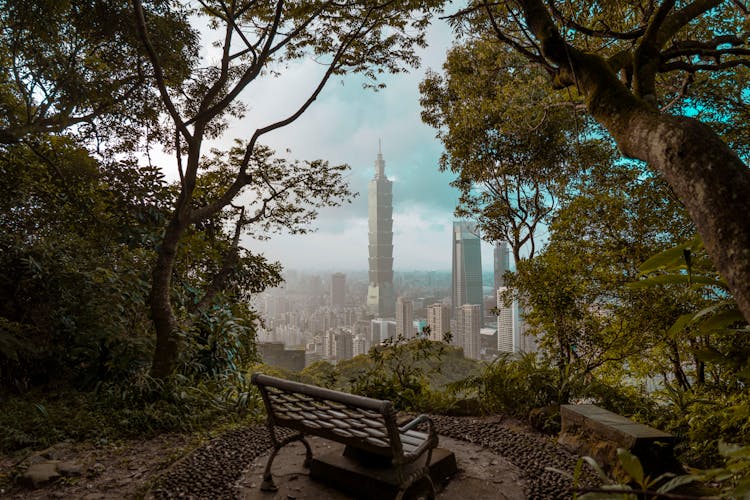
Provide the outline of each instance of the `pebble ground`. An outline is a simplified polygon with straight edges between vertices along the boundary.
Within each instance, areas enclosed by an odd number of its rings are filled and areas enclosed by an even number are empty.
[[[498,419],[493,420],[464,417],[431,416],[439,433],[455,439],[463,440],[486,447],[520,468],[527,485],[530,499],[560,499],[571,498],[570,479],[546,468],[552,467],[573,473],[578,457],[561,448],[548,438],[510,427]],[[177,463],[162,476],[151,492],[156,499],[190,498],[233,499],[238,497],[235,484],[243,472],[255,458],[265,453],[271,446],[267,428],[263,425],[229,432],[209,442]],[[588,485],[594,484],[592,475],[587,472],[583,475],[582,483]]]

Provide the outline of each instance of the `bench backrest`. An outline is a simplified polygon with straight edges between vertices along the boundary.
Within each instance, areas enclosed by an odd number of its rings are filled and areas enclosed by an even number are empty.
[[[256,373],[252,377],[252,382],[259,387],[268,414],[269,424],[290,428],[311,435],[315,435],[329,439],[360,449],[383,456],[394,457],[402,454],[402,448],[391,402],[369,398],[313,386]]]

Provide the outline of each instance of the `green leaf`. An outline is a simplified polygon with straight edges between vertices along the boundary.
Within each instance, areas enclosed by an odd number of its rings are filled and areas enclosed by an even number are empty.
[[[672,490],[681,486],[698,480],[697,476],[689,475],[681,475],[683,476],[678,476],[672,479],[660,487],[657,491],[659,493],[666,493]]]
[[[641,464],[638,458],[627,450],[619,447],[617,451],[618,458],[625,472],[635,481],[640,485],[644,485],[644,472]]]
[[[641,264],[638,269],[640,273],[645,274],[656,271],[660,269],[672,269],[685,265],[684,251],[692,248],[696,248],[696,243],[693,239],[692,241],[673,247],[651,257]]]
[[[596,472],[596,473],[602,481],[602,482],[606,484],[612,483],[603,470],[600,466],[596,461],[596,460],[589,456],[585,456],[581,458]]]
[[[750,446],[743,446],[738,444],[730,443],[725,442],[720,440],[718,444],[718,450],[721,455],[725,457],[732,458],[750,458]]]
[[[628,283],[627,287],[634,289],[639,289],[659,285],[690,284],[705,286],[716,286],[724,289],[723,283],[716,279],[706,276],[689,276],[685,274],[664,274],[662,275],[653,276],[634,282]]]
[[[680,316],[667,331],[667,335],[671,337],[682,332],[692,321],[694,318],[694,314],[688,313]]]
[[[701,332],[709,332],[715,330],[725,329],[739,322],[745,322],[745,319],[743,315],[736,307],[735,309],[718,313],[699,323],[699,328]]]

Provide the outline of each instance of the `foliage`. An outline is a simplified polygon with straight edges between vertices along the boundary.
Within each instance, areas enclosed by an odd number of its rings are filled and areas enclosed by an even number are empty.
[[[640,498],[678,498],[682,499],[717,498],[746,498],[750,490],[750,447],[728,444],[721,441],[719,448],[725,462],[723,466],[706,470],[693,470],[690,474],[678,475],[666,473],[654,478],[645,474],[639,458],[623,448],[617,449],[619,468],[613,469],[620,473],[619,477],[613,479],[607,476],[597,462],[590,457],[583,457],[578,461],[574,474],[555,469],[553,471],[569,477],[573,482],[574,498],[582,500],[614,499],[633,500]],[[579,488],[577,484],[580,477],[581,469],[584,463],[591,467],[601,481],[601,486],[596,488]],[[700,487],[701,483],[709,487]]]
[[[379,399],[391,400],[395,408],[414,410],[421,408],[430,391],[428,379],[431,370],[425,370],[419,363],[426,360],[434,360],[439,362],[445,353],[445,345],[441,342],[434,342],[424,338],[408,339],[402,337],[385,339],[382,346],[373,347],[367,355],[371,362],[371,367],[352,380],[352,392]]]
[[[125,383],[102,383],[96,391],[80,392],[69,388],[56,392],[33,390],[21,396],[8,396],[0,401],[0,452],[8,453],[26,449],[42,449],[60,441],[71,439],[79,441],[87,440],[99,443],[125,438],[148,437],[164,432],[193,432],[215,430],[223,426],[253,423],[258,421],[262,404],[250,384],[249,376],[235,374],[202,380],[179,377],[167,381],[152,379],[144,372]]]
[[[464,358],[461,352],[441,342],[434,342],[423,338],[411,339],[401,337],[389,340],[380,346],[373,347],[368,354],[340,362],[334,365],[326,361],[319,361],[310,365],[300,372],[298,378],[302,382],[391,401],[398,410],[424,411],[441,413],[450,411],[458,402],[446,389],[448,385],[477,371],[477,363]],[[294,374],[287,374],[287,378],[295,378]]]
[[[573,474],[556,469],[550,469],[570,478],[573,482],[574,498],[584,500],[611,499],[634,500],[641,498],[670,498],[673,491],[697,480],[696,476],[688,475],[677,476],[672,473],[665,473],[655,478],[646,475],[638,458],[627,450],[619,447],[617,453],[619,467],[612,469],[624,476],[617,479],[609,478],[598,463],[593,458],[586,456],[579,459]],[[596,488],[579,488],[578,483],[584,463],[592,468],[602,482],[601,486]],[[678,498],[701,498],[680,493]]]
[[[498,358],[484,366],[480,373],[449,385],[451,392],[467,395],[474,393],[486,412],[501,412],[524,418],[528,416],[533,409],[541,408],[554,404],[560,404],[560,394],[563,389],[563,382],[556,379],[557,372],[548,366],[540,365],[535,353],[523,354],[516,360],[513,355],[501,354]]]
[[[124,377],[138,369],[137,358],[149,349],[148,320],[144,307],[148,291],[148,263],[151,259],[152,237],[158,230],[163,206],[169,199],[159,172],[150,168],[140,168],[127,162],[100,164],[70,141],[54,137],[33,146],[18,145],[5,148],[0,156],[2,203],[0,207],[0,254],[5,272],[0,282],[0,315],[3,319],[1,338],[12,338],[13,353],[2,350],[0,357],[0,378],[3,388],[12,385],[18,389],[45,382],[52,373],[60,381],[74,379],[83,386],[104,378],[115,379]],[[142,180],[122,187],[125,178]]]
[[[0,143],[34,142],[35,138],[46,133],[75,132],[79,137],[106,143],[121,150],[131,150],[137,143],[139,136],[151,135],[158,126],[159,104],[157,91],[149,84],[145,52],[136,35],[130,12],[132,4],[125,0],[105,0],[93,2],[84,0],[46,0],[30,2],[23,0],[5,0],[0,11],[0,123]],[[196,49],[196,35],[189,25],[186,10],[174,9],[174,4],[157,0],[146,2],[151,19],[150,26],[155,32],[173,83],[178,83],[187,73]]]
[[[549,95],[563,88],[571,89],[571,104],[580,105],[614,138],[623,157],[641,160],[666,181],[694,222],[718,270],[726,280],[746,320],[750,318],[750,260],[743,257],[750,246],[750,227],[736,216],[750,211],[750,173],[740,157],[716,132],[723,133],[740,154],[746,154],[747,124],[738,104],[749,97],[743,90],[740,98],[722,98],[734,88],[746,88],[749,38],[745,35],[746,6],[729,2],[649,2],[645,4],[619,1],[550,3],[539,0],[520,0],[516,2],[472,2],[450,17],[458,32],[470,40],[489,38],[547,73]]]
[[[518,262],[522,246],[533,256],[535,249],[535,233],[539,225],[547,223],[557,204],[558,198],[566,192],[568,180],[581,168],[577,163],[595,155],[593,150],[587,155],[575,155],[575,141],[585,141],[585,123],[576,119],[571,106],[567,106],[559,97],[547,94],[543,86],[544,74],[507,49],[484,37],[477,37],[455,46],[449,51],[443,67],[445,78],[432,71],[420,86],[423,121],[439,130],[437,136],[444,144],[446,151],[441,158],[440,168],[459,174],[452,184],[462,192],[456,212],[458,216],[469,216],[478,220],[486,239],[508,241]]]
[[[549,242],[536,258],[519,262],[516,273],[508,276],[508,286],[524,308],[524,319],[536,334],[545,353],[562,373],[573,363],[584,377],[602,365],[612,365],[636,357],[647,347],[664,344],[663,334],[676,315],[686,312],[688,304],[682,294],[666,294],[656,290],[627,288],[627,284],[637,277],[639,264],[670,243],[679,241],[692,226],[661,180],[649,174],[642,165],[627,163],[609,163],[573,181],[575,190],[564,202],[549,226]]]

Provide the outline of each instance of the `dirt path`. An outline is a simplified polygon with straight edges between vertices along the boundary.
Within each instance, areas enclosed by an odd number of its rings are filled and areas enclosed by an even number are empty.
[[[0,498],[75,498],[91,500],[96,499],[134,498],[145,495],[156,477],[177,460],[197,447],[202,441],[195,436],[179,434],[166,434],[147,440],[131,440],[108,444],[78,443],[61,443],[25,458],[0,456]],[[78,475],[63,477],[52,483],[35,489],[20,486],[10,487],[12,481],[26,465],[52,461],[70,464]]]

